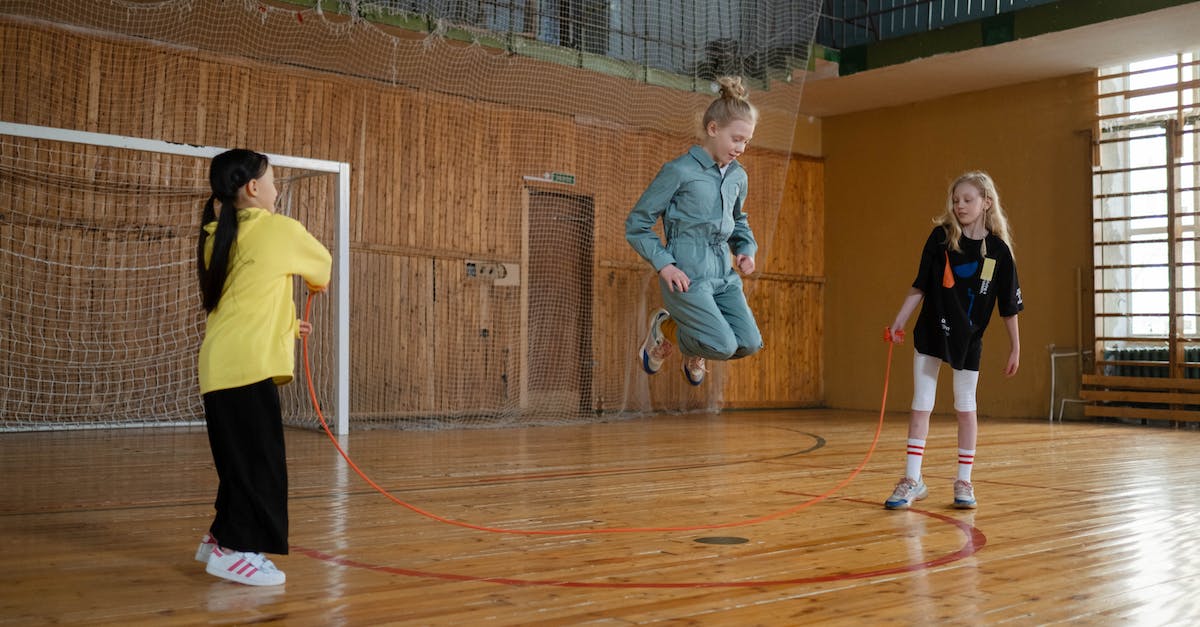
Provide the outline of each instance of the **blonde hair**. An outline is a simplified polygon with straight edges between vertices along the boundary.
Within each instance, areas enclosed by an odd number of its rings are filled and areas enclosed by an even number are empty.
[[[972,171],[959,176],[949,187],[946,210],[944,214],[934,219],[934,223],[941,226],[946,231],[948,247],[956,252],[962,252],[958,242],[963,232],[954,211],[954,192],[961,184],[968,183],[975,187],[983,198],[990,200],[990,205],[984,209],[984,224],[988,231],[1001,239],[1008,247],[1014,259],[1013,244],[1010,229],[1006,215],[1002,207],[999,195],[993,180],[987,173],[980,171]],[[986,236],[981,245],[981,255],[987,255]]]
[[[707,129],[711,122],[716,122],[719,127],[723,127],[733,120],[742,120],[753,124],[757,124],[758,114],[756,107],[749,102],[747,89],[740,76],[723,76],[716,80],[719,90],[719,95],[709,106],[705,112],[702,121],[702,129]]]

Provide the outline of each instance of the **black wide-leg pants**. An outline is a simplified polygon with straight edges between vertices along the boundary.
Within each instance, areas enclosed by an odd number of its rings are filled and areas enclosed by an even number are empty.
[[[203,395],[209,441],[220,484],[215,503],[216,514],[210,530],[220,546],[235,550],[280,554],[288,554],[287,474],[285,449],[278,386],[270,379],[243,387],[214,391]]]

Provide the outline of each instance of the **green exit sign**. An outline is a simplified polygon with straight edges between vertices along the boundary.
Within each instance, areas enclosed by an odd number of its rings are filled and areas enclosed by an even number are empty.
[[[549,175],[550,180],[557,183],[561,183],[571,185],[575,185],[575,175],[561,172],[551,172]]]

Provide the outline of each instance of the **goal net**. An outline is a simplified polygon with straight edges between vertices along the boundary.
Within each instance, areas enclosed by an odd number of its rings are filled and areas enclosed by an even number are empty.
[[[208,158],[222,149],[172,145],[121,137],[0,123],[0,356],[0,429],[18,430],[202,424],[204,415],[197,387],[197,354],[203,331],[204,312],[199,304],[195,265],[195,250],[200,208],[209,195]],[[278,211],[303,221],[331,250],[336,251],[337,164],[322,172],[286,166],[299,160],[275,156],[280,196]],[[311,359],[323,399],[336,400],[336,346],[323,343],[313,348]],[[286,424],[315,427],[317,419],[304,386],[287,386],[281,399]],[[336,337],[336,299],[323,296],[314,303],[316,326],[324,337]]]
[[[349,314],[344,364],[325,353],[315,378],[323,404],[332,407],[339,378],[347,389],[336,402],[351,427],[426,428],[557,424],[659,412],[719,410],[731,395],[739,399],[819,399],[821,254],[819,217],[801,214],[791,147],[820,0],[499,0],[461,1],[163,0],[0,0],[0,121],[147,138],[185,145],[234,146],[350,164],[345,288]],[[1,295],[0,382],[7,424],[78,424],[95,416],[144,424],[188,422],[199,416],[192,369],[202,327],[189,257],[205,185],[206,160],[5,139]],[[660,167],[698,142],[699,120],[719,75],[743,75],[761,115],[751,148],[740,160],[750,176],[746,209],[759,244],[758,272],[744,282],[769,347],[740,362],[709,362],[705,384],[694,388],[684,380],[677,355],[653,378],[642,372],[636,357],[650,314],[663,303],[654,271],[624,240],[624,218]],[[288,171],[286,209],[332,245],[334,221],[331,176]],[[334,311],[318,311],[314,351],[338,351]],[[286,393],[304,395],[302,380]]]

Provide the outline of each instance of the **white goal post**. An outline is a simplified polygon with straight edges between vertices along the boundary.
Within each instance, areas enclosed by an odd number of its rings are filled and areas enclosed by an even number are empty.
[[[333,292],[336,299],[337,318],[335,371],[337,380],[335,397],[333,401],[335,424],[330,425],[338,436],[349,432],[349,322],[350,318],[349,263],[349,211],[350,167],[349,163],[267,153],[271,163],[276,166],[336,174],[336,250]],[[200,146],[149,139],[6,122],[0,120],[0,135],[80,144],[210,159],[228,148],[209,146]],[[305,385],[302,372],[298,372],[296,384]]]

